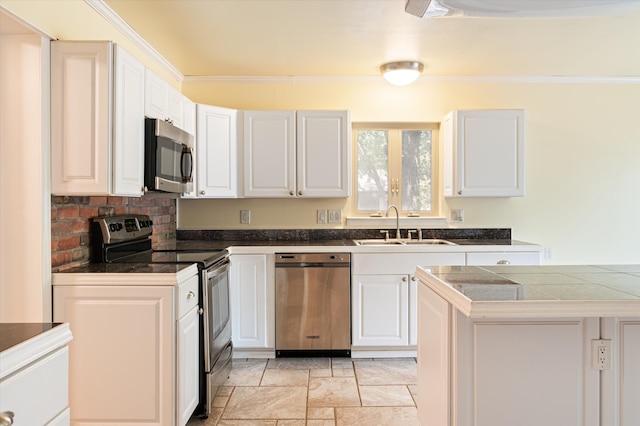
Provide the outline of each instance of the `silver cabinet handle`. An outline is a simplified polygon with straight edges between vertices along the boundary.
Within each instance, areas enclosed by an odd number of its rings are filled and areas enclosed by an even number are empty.
[[[411,281],[415,282],[417,279],[418,278],[414,275],[411,276]]]
[[[511,263],[507,260],[501,260],[497,262],[497,264],[502,265],[508,265]]]
[[[187,300],[189,300],[194,297],[195,297],[195,293],[193,291],[189,291],[187,294]]]
[[[9,426],[13,424],[14,416],[15,416],[14,412],[10,411],[5,411],[0,413],[0,426]]]
[[[301,196],[302,195],[302,191],[299,191],[298,194],[299,195]]]
[[[200,195],[204,195],[207,193],[203,190],[201,190],[200,193]]]
[[[290,195],[293,196],[294,194],[294,192],[292,191],[290,191]]]
[[[402,276],[402,281],[405,282],[407,281],[407,277],[405,275],[403,278]]]

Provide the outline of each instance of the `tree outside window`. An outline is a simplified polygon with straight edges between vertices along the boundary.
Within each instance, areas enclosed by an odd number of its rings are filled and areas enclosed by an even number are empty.
[[[354,136],[357,152],[355,156],[357,163],[355,180],[358,213],[365,214],[385,213],[390,204],[396,205],[403,213],[424,216],[432,215],[436,210],[434,189],[437,189],[433,177],[434,140],[436,125],[388,125],[354,124]]]

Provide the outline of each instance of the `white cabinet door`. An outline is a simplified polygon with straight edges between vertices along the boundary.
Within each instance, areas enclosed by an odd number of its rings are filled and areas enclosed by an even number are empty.
[[[144,107],[145,69],[143,65],[121,47],[115,46],[114,100],[115,104],[114,112],[113,169],[113,184],[114,194],[125,196],[139,196],[143,195],[144,169]]]
[[[248,348],[265,349],[275,349],[275,280],[273,268],[269,269],[267,265],[268,255],[233,255],[229,257],[231,262],[230,273],[230,292],[232,335],[234,349]]]
[[[409,329],[408,301],[409,293],[407,275],[354,275],[352,282],[352,346],[407,346],[409,341],[408,333]]]
[[[169,88],[167,83],[160,77],[147,68],[145,74],[145,117],[154,118],[164,120],[168,117],[168,94]]]
[[[182,94],[172,87],[169,86],[168,91],[168,106],[167,117],[173,125],[181,129],[185,130],[185,98]]]
[[[196,154],[197,168],[196,191],[198,197],[234,198],[238,196],[238,157],[237,110],[198,104],[197,109],[197,123]]]
[[[540,252],[470,252],[466,254],[466,264],[470,265],[540,265]]]
[[[351,149],[350,138],[350,113],[346,111],[297,111],[296,115],[297,125],[297,196],[321,198],[328,197],[336,198],[349,196],[351,187],[350,182]]]
[[[184,426],[192,415],[199,402],[199,353],[200,349],[199,328],[199,315],[198,311],[199,307],[196,305],[185,315],[178,321],[177,330],[177,418],[178,426]]]
[[[286,198],[295,196],[295,165],[296,161],[295,152],[295,111],[244,111],[244,195],[248,197],[273,197]]]
[[[108,195],[141,196],[143,192],[144,115],[141,107],[144,97],[141,87],[142,65],[125,51],[109,42],[79,42],[53,41],[51,53],[52,187],[52,193],[60,195]]]
[[[51,111],[52,145],[51,149],[52,165],[52,193],[62,195],[106,195],[110,193],[111,146],[110,141],[111,111],[112,47],[111,43],[95,42],[68,42],[52,41],[51,46]]]
[[[601,371],[601,390],[602,424],[621,426],[634,426],[640,424],[640,406],[637,401],[640,394],[640,338],[640,318],[633,318],[608,318],[602,319],[604,326],[604,333],[602,338],[612,340],[612,369]]]
[[[350,115],[348,111],[244,111],[244,196],[249,197],[272,197],[279,198],[302,197],[347,197],[350,192]]]
[[[176,325],[173,287],[169,286],[53,286],[53,309],[55,322],[69,322],[74,338],[70,344],[69,383],[69,400],[73,425],[113,424],[167,425],[175,423],[175,329]]]
[[[525,115],[524,110],[457,110],[449,113],[442,122],[442,132],[444,139],[445,196],[460,197],[511,197],[524,195],[524,159]]]

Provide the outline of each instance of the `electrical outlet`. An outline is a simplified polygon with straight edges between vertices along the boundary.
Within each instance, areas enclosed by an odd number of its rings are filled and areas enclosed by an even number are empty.
[[[462,209],[452,209],[450,212],[451,221],[456,222],[464,222],[464,210]]]
[[[250,210],[241,210],[240,213],[240,223],[243,224],[250,224]]]
[[[329,211],[328,209],[328,223],[341,223],[341,210],[334,210],[330,209]]]
[[[611,348],[611,340],[597,339],[592,341],[592,365],[593,369],[598,370],[611,370],[612,357]]]
[[[547,262],[548,261],[552,260],[552,249],[551,247],[548,247],[544,248],[544,258]]]
[[[317,223],[319,224],[323,224],[327,223],[326,216],[326,210],[317,210]]]

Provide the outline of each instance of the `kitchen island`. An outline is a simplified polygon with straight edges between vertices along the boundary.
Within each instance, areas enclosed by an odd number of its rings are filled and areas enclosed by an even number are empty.
[[[497,266],[461,266],[417,267],[416,274],[419,280],[418,299],[418,412],[421,425],[467,425],[486,426],[515,425],[614,425],[627,426],[640,425],[640,265],[580,266]]]

